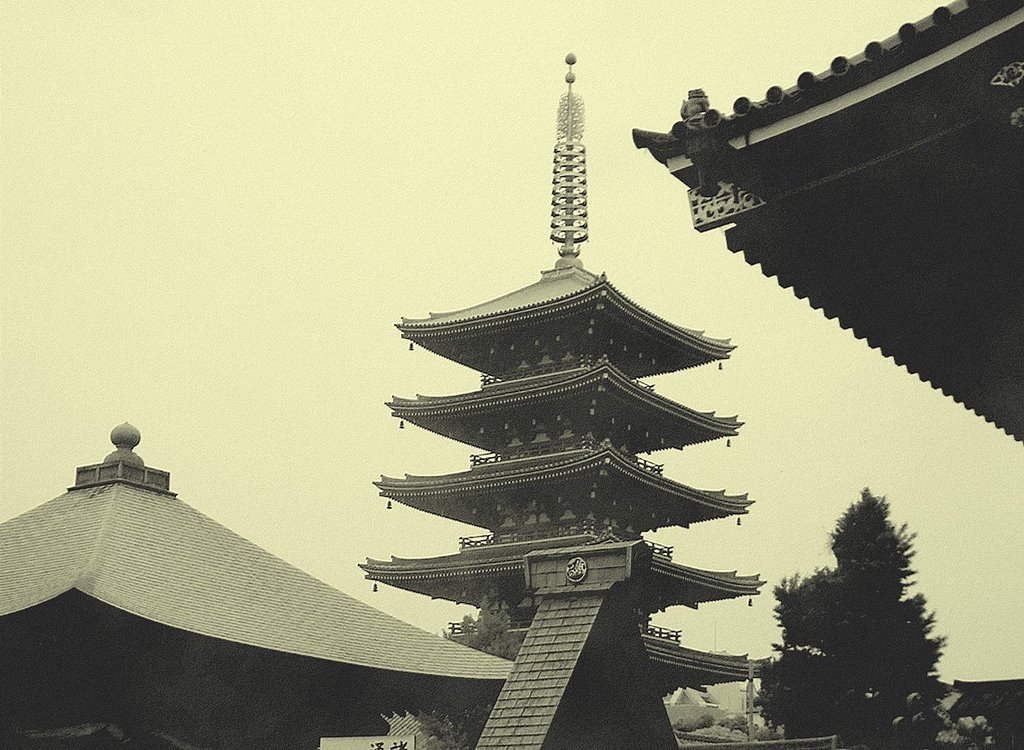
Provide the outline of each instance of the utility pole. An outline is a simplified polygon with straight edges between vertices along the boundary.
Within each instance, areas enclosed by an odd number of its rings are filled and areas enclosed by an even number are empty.
[[[747,665],[748,669],[746,692],[746,702],[747,736],[749,741],[754,741],[754,666],[754,662],[748,659]]]

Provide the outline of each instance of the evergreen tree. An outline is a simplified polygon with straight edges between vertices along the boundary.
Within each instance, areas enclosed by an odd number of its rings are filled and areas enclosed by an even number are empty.
[[[507,606],[493,593],[483,598],[477,619],[467,614],[463,619],[463,635],[458,636],[457,640],[464,645],[507,659],[514,660],[526,634],[510,632],[511,619]]]
[[[776,587],[776,616],[783,630],[783,643],[773,646],[780,656],[763,671],[760,701],[766,719],[774,725],[785,725],[787,738],[838,734],[845,746],[861,744],[879,748],[893,745],[892,721],[903,714],[908,694],[917,693],[930,706],[942,692],[934,670],[945,640],[932,636],[934,621],[921,594],[907,595],[914,573],[910,566],[913,537],[904,526],[895,528],[889,518],[889,502],[864,490],[861,499],[844,512],[830,538],[836,567],[820,569],[807,578],[793,576]]]

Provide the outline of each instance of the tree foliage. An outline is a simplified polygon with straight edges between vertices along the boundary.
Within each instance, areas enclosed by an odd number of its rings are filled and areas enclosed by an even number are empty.
[[[462,634],[455,637],[445,632],[445,637],[484,652],[514,661],[524,637],[510,631],[511,621],[508,608],[495,593],[484,597],[477,617],[465,615],[462,622]],[[476,745],[491,710],[491,705],[479,705],[457,714],[439,711],[421,712],[417,717],[428,740],[424,744],[425,750],[470,750]]]
[[[423,750],[471,750],[476,746],[491,709],[491,704],[474,706],[461,712],[447,713],[437,710],[426,712],[420,712],[417,716],[421,726],[421,732],[427,736],[426,741],[422,743]]]
[[[458,642],[484,652],[507,659],[514,660],[523,641],[523,634],[510,632],[511,621],[508,608],[496,595],[483,598],[477,618],[468,615],[464,616],[462,626],[463,634],[457,637]]]
[[[830,541],[837,565],[817,570],[808,577],[793,576],[776,587],[776,616],[783,630],[783,643],[773,646],[780,656],[763,671],[760,701],[765,718],[775,726],[784,725],[788,738],[838,734],[845,745],[864,744],[875,748],[892,745],[892,720],[903,713],[908,695],[917,692],[929,706],[943,692],[934,671],[944,640],[932,635],[934,621],[921,594],[907,595],[914,573],[911,567],[913,535],[903,526],[895,528],[889,518],[889,502],[865,489],[859,501],[850,506],[838,521]]]

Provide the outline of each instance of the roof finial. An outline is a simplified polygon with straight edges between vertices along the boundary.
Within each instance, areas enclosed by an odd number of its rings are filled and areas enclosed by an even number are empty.
[[[104,463],[114,463],[121,462],[135,466],[144,466],[143,459],[132,451],[141,442],[141,435],[138,428],[126,422],[113,428],[110,435],[110,439],[117,449],[105,458]]]
[[[581,142],[584,124],[584,110],[582,98],[571,89],[576,76],[572,68],[576,62],[576,56],[570,52],[565,59],[569,67],[565,77],[569,89],[561,96],[558,109],[557,140],[554,152],[554,170],[552,206],[551,240],[560,244],[556,268],[573,267],[582,267],[579,256],[579,244],[587,240],[587,213],[585,148]]]

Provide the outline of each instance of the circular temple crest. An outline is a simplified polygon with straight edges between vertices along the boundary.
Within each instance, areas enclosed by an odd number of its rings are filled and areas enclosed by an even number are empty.
[[[581,583],[586,579],[588,572],[588,566],[585,560],[581,557],[577,556],[569,560],[566,566],[566,578],[570,583],[577,584]]]

